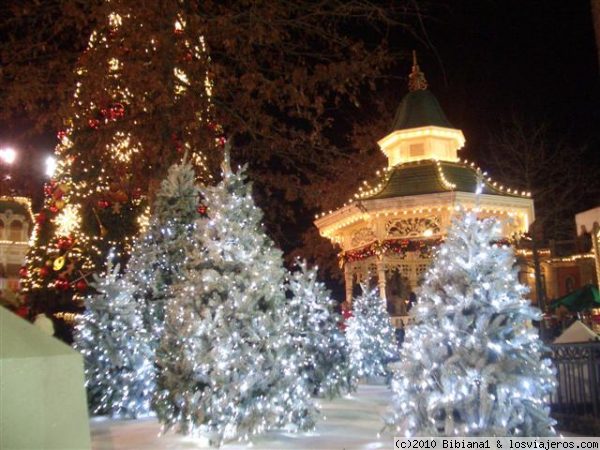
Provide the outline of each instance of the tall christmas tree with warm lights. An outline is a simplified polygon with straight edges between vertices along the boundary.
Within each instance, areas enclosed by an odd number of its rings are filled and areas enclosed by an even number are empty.
[[[409,326],[401,353],[401,362],[393,380],[394,404],[393,412],[386,420],[396,435],[417,436],[545,436],[555,435],[547,404],[555,385],[554,373],[550,360],[543,356],[543,345],[530,321],[539,319],[540,314],[524,296],[526,288],[519,283],[512,249],[497,243],[501,238],[501,226],[495,218],[478,220],[474,212],[461,212],[453,221],[446,240],[426,274],[417,305],[410,311],[414,324]]]
[[[347,321],[346,335],[350,346],[350,356],[352,365],[358,377],[384,377],[390,374],[387,364],[398,356],[398,347],[394,329],[391,324],[390,317],[380,296],[377,289],[369,289],[362,284],[362,294],[353,301],[352,315]]]
[[[106,276],[96,277],[93,286],[97,292],[85,298],[86,311],[79,319],[75,331],[75,347],[84,355],[86,384],[90,409],[93,414],[104,414],[112,417],[133,418],[148,415],[154,390],[155,373],[153,349],[149,345],[150,340],[133,300],[134,286],[126,281],[119,272],[119,265],[110,266],[113,255],[109,255],[109,265]]]
[[[222,182],[215,187],[203,189],[209,217],[200,231],[199,245],[193,246],[182,281],[174,286],[176,297],[167,305],[164,335],[157,356],[159,370],[155,406],[158,418],[165,426],[186,434],[202,433],[218,444],[226,440],[246,437],[278,427],[291,426],[304,429],[314,426],[314,407],[307,388],[298,371],[285,308],[284,269],[281,254],[262,230],[262,213],[255,205],[244,171],[232,173],[226,159]]]
[[[334,302],[324,284],[318,281],[316,268],[309,269],[305,260],[297,263],[297,270],[290,275],[289,287],[292,297],[286,304],[288,319],[290,323],[293,344],[296,349],[299,368],[312,393],[322,397],[332,398],[355,390],[357,381],[356,375],[350,362],[350,349],[345,336],[340,328],[341,316],[334,311]]]
[[[190,24],[185,2],[174,0],[144,4],[131,0],[107,0],[96,6],[102,9],[102,20],[98,23],[78,64],[78,80],[69,116],[65,121],[65,128],[58,133],[59,143],[55,151],[57,168],[53,178],[46,186],[44,207],[37,216],[32,248],[24,270],[23,288],[33,308],[50,313],[79,310],[85,295],[89,290],[90,275],[102,267],[109,248],[115,248],[118,256],[125,256],[130,250],[131,238],[139,232],[141,222],[147,221],[147,196],[153,197],[157,184],[171,164],[188,151],[200,178],[206,181],[210,179],[210,167],[218,152],[217,127],[212,120],[210,101],[211,87],[207,75],[208,60],[199,24]],[[203,154],[197,149],[208,149]]]

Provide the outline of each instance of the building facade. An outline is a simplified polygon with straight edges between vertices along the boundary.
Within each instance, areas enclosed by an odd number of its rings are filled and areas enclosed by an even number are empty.
[[[9,290],[13,292],[18,291],[19,287],[20,270],[23,266],[29,245],[29,239],[33,226],[34,221],[30,199],[25,197],[11,196],[0,196],[0,290],[3,291]]]
[[[577,231],[578,235],[589,234],[592,246],[592,254],[594,265],[594,269],[596,277],[596,285],[600,286],[600,206],[577,214],[575,219],[576,221]]]

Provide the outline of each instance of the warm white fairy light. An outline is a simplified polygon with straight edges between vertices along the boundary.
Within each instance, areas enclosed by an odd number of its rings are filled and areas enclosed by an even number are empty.
[[[81,206],[78,204],[67,204],[62,210],[55,218],[56,232],[58,236],[70,236],[76,231],[80,229],[80,210]]]
[[[64,120],[65,128],[59,132],[59,143],[55,150],[56,168],[47,174],[52,177],[42,213],[36,224],[32,242],[34,250],[27,257],[28,274],[22,284],[24,293],[37,295],[39,289],[56,287],[54,276],[44,277],[38,274],[47,272],[45,267],[65,251],[57,248],[57,239],[53,228],[49,239],[39,230],[56,226],[60,232],[73,231],[72,235],[67,236],[82,253],[78,255],[75,269],[70,272],[68,288],[74,288],[79,270],[89,273],[102,269],[100,262],[107,247],[114,245],[127,253],[131,247],[132,236],[147,224],[147,215],[143,210],[145,187],[133,185],[115,173],[114,167],[126,174],[128,166],[148,151],[136,135],[136,126],[142,125],[143,114],[132,114],[137,106],[141,112],[150,112],[143,104],[151,96],[151,92],[138,92],[124,80],[124,63],[118,54],[127,45],[121,42],[121,32],[125,26],[145,26],[144,21],[133,23],[133,15],[105,1],[106,19],[91,33],[82,63],[75,70],[77,79],[72,102],[73,116]],[[194,61],[210,61],[202,36],[186,28],[185,12],[181,11],[173,21],[173,29],[166,32],[178,34],[177,52],[173,54],[173,61],[165,61],[174,78],[172,95],[176,104],[183,95],[189,95],[187,88],[193,84],[201,89],[193,95],[205,94],[207,101],[203,110],[190,112],[190,121],[199,121],[214,128],[216,137],[220,131],[218,125],[212,124],[211,84],[205,64],[193,65]],[[183,132],[176,144],[181,152],[187,152],[204,180],[210,180],[207,158],[201,150],[185,132],[187,125],[182,124],[181,129],[172,130],[174,137],[177,132]],[[93,140],[93,133],[99,133],[107,151],[93,161],[85,154],[87,142]],[[151,54],[160,48],[163,37],[160,33],[149,33],[147,44],[141,49]],[[106,239],[114,229],[107,225],[114,220],[131,222],[125,227],[127,235],[117,238]],[[99,87],[88,82],[90,70],[102,70],[104,82]],[[75,217],[75,211],[69,204],[87,205],[77,211],[87,217]],[[192,67],[201,67],[198,74],[192,75]],[[72,228],[72,222],[87,225]],[[165,142],[149,144],[165,146]],[[180,58],[180,53],[184,53],[186,58]],[[124,116],[123,128],[119,127]],[[204,83],[206,92],[201,92]],[[161,148],[164,152],[173,149]]]
[[[141,143],[131,143],[131,135],[120,131],[115,133],[114,139],[112,141],[107,147],[107,152],[117,160],[123,163],[129,163],[134,155],[141,153]]]
[[[108,62],[110,72],[111,71],[118,71],[121,69],[121,65],[119,60],[116,58],[110,58]]]

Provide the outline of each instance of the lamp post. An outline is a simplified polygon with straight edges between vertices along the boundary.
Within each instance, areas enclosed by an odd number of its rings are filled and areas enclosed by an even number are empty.
[[[9,165],[9,166],[13,164],[16,159],[17,155],[17,152],[11,147],[3,147],[5,148],[0,148],[0,158],[5,164]]]
[[[10,170],[17,157],[17,153],[15,149],[9,146],[0,148],[0,161],[5,168],[3,171],[2,180],[2,184],[0,185],[0,189],[5,183],[8,185],[12,177],[11,176]]]
[[[56,168],[57,164],[56,159],[54,156],[48,156],[45,161],[45,174],[48,178],[52,178],[54,175]]]

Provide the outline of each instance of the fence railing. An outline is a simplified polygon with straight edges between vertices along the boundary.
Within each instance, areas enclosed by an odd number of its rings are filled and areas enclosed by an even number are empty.
[[[579,344],[555,344],[550,346],[552,353],[552,359],[557,370],[558,385],[556,392],[552,398],[551,403],[553,413],[572,416],[590,416],[596,419],[600,418],[600,343],[583,343]]]

